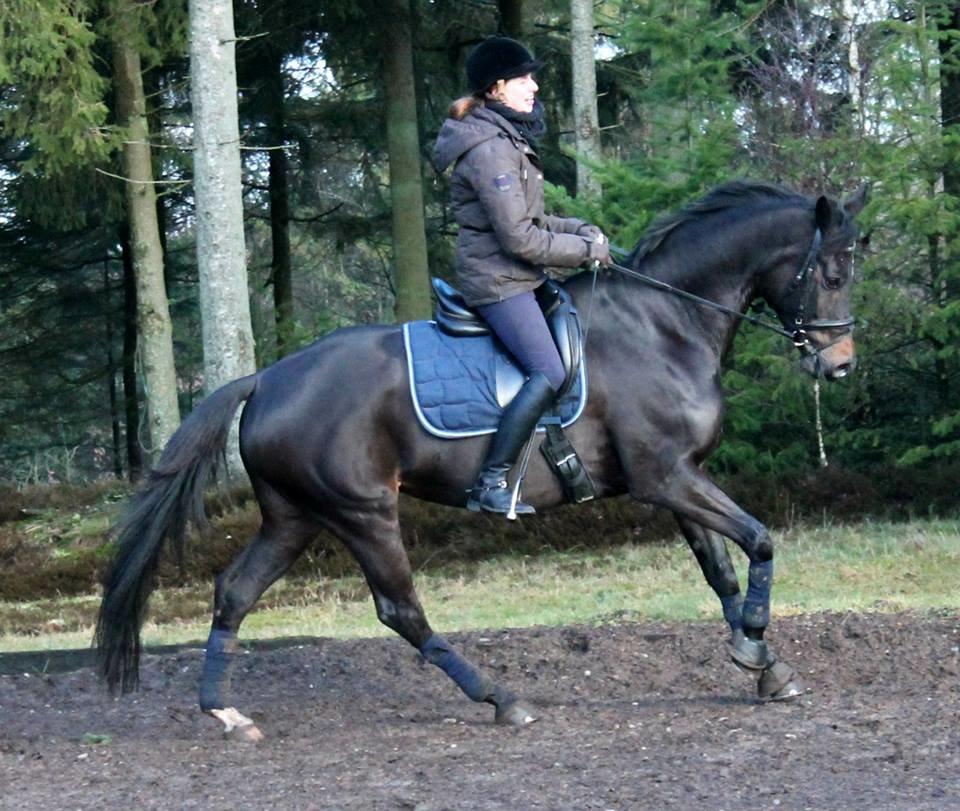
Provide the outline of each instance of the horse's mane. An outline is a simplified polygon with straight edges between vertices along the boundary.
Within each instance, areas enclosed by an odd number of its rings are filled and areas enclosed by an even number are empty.
[[[688,205],[678,212],[658,217],[648,228],[628,258],[631,263],[653,253],[673,231],[686,224],[708,215],[727,210],[746,207],[757,203],[773,201],[778,204],[788,204],[807,203],[806,198],[794,191],[773,183],[739,180],[718,185],[701,198]]]

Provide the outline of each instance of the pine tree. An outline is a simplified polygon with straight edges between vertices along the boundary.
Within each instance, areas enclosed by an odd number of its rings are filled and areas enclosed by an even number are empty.
[[[387,18],[390,26],[383,28],[383,63],[387,137],[389,154],[393,231],[394,267],[396,290],[396,320],[400,322],[429,317],[431,307],[428,271],[416,98],[415,93],[410,0],[389,0]]]
[[[121,0],[114,8],[111,42],[118,123],[124,132],[122,156],[130,244],[136,289],[140,357],[144,374],[151,443],[158,450],[164,447],[180,423],[176,372],[173,355],[172,328],[164,282],[164,263],[158,219],[151,149],[140,55],[136,47],[138,32],[143,27],[137,4]]]
[[[191,60],[191,95],[194,132],[194,180],[196,199],[196,237],[203,330],[205,389],[211,392],[233,379],[252,373],[255,368],[254,351],[246,273],[241,186],[234,27],[232,4],[227,0],[190,0]],[[239,470],[239,456],[235,449],[229,457],[235,470]]]

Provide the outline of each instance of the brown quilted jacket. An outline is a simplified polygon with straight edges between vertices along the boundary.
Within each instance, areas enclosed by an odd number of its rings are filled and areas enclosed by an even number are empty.
[[[590,242],[576,232],[586,225],[582,220],[545,215],[543,172],[537,155],[512,124],[495,112],[480,105],[461,120],[447,119],[441,129],[435,146],[434,163],[441,172],[454,165],[450,186],[452,211],[460,228],[456,244],[455,265],[457,286],[470,306],[495,302],[537,288],[545,279],[544,267],[572,268],[583,264],[590,258]]]

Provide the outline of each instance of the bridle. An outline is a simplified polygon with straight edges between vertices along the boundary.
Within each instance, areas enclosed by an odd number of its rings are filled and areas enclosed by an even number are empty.
[[[800,291],[800,299],[794,315],[793,325],[794,329],[793,338],[794,343],[799,349],[811,344],[807,335],[807,331],[838,330],[845,330],[840,336],[830,343],[820,347],[820,352],[851,332],[855,322],[852,316],[834,320],[815,319],[810,321],[806,321],[806,308],[816,283],[812,272],[818,261],[823,238],[821,229],[817,226],[811,246],[803,263],[788,287],[787,296],[789,297]]]
[[[800,297],[789,330],[767,319],[760,318],[699,296],[637,271],[611,261],[607,267],[625,275],[635,278],[652,287],[729,315],[755,324],[790,339],[795,347],[808,354],[819,354],[851,333],[855,322],[852,316],[834,320],[825,320],[814,317],[810,322],[806,320],[807,307],[812,295],[815,282],[813,270],[819,261],[823,238],[822,230],[817,227],[805,258],[788,286],[787,299],[799,293]],[[811,340],[808,333],[826,330],[844,330],[841,334],[828,343],[819,346]],[[625,256],[629,252],[610,244],[611,250]]]

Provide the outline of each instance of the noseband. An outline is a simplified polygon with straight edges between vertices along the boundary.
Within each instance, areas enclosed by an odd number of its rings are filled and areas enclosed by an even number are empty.
[[[707,307],[750,322],[790,339],[795,347],[809,355],[818,355],[841,340],[853,330],[854,317],[834,320],[815,319],[811,321],[806,321],[806,306],[814,291],[815,280],[812,271],[818,262],[823,236],[821,229],[817,227],[809,250],[801,266],[788,286],[787,298],[802,289],[800,301],[794,314],[791,329],[785,329],[768,320],[759,318],[701,297],[635,270],[611,261],[606,267],[637,279],[652,287],[665,291]],[[828,343],[819,346],[810,339],[808,332],[841,329],[845,331]],[[626,256],[628,252],[611,244],[610,249]]]

